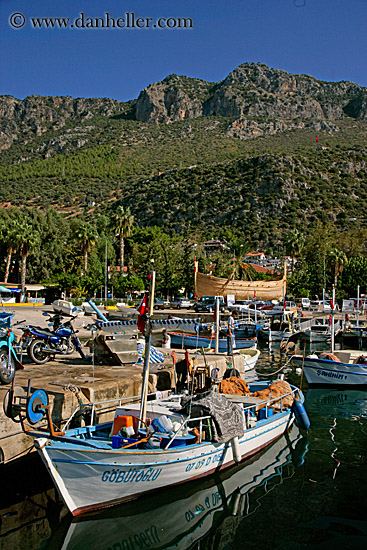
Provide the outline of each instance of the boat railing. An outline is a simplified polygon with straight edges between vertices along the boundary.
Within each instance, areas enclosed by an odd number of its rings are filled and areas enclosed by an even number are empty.
[[[95,416],[97,409],[99,413],[105,413],[113,411],[118,407],[128,404],[137,403],[141,402],[141,395],[136,396],[115,398],[110,400],[97,401],[90,403],[79,404],[74,410],[68,419],[64,427],[65,430],[68,427],[72,420],[78,412],[80,410],[84,407],[91,407],[91,424]],[[156,395],[156,391],[155,393],[148,394],[148,397],[152,397]]]
[[[184,420],[181,424],[179,428],[173,435],[167,444],[165,448],[165,450],[169,448],[173,442],[185,428],[185,426],[188,428],[189,423],[198,422],[199,420],[199,439],[198,443],[202,444],[203,430],[203,420],[210,420],[211,416],[209,414],[208,416],[194,417],[189,417]]]

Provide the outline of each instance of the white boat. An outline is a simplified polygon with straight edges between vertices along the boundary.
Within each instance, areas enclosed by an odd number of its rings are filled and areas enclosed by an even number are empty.
[[[83,316],[85,312],[83,308],[75,306],[73,303],[66,300],[58,299],[60,300],[56,300],[51,304],[55,313],[68,316],[79,317]]]
[[[66,430],[64,434],[43,434],[34,430],[36,446],[66,505],[74,516],[136,498],[157,490],[207,476],[241,461],[266,447],[287,431],[293,423],[294,414],[301,423],[304,412],[302,392],[280,380],[288,389],[276,397],[263,399],[252,395],[245,396],[223,395],[212,392],[186,399],[186,410],[191,409],[190,417],[182,411],[183,397],[174,395],[165,399],[158,399],[146,402],[146,420],[159,427],[158,435],[151,435],[149,428],[143,433],[137,426],[140,403],[123,406],[116,408],[114,423],[110,422]],[[132,426],[135,436],[127,437],[112,434],[118,422]],[[249,387],[253,393],[270,387],[269,382],[256,382]],[[218,408],[223,408],[226,418],[223,423]],[[197,433],[189,432],[192,425],[196,425]],[[36,400],[31,398],[27,401],[29,408]],[[37,404],[44,402],[37,394]],[[168,432],[171,425],[177,430]],[[210,411],[203,414],[199,410]],[[35,414],[40,413],[41,405]],[[137,434],[144,436],[139,440]],[[27,415],[32,417],[32,411]]]
[[[332,324],[322,319],[312,319],[314,320],[304,321],[300,324],[300,328],[299,337],[309,342],[314,343],[330,342],[332,334]],[[334,336],[336,337],[341,330],[340,320],[334,321]]]
[[[56,530],[48,542],[48,547],[64,550],[80,550],[80,548],[122,548],[131,549],[136,546],[159,550],[166,548],[186,549],[196,547],[210,532],[232,516],[243,518],[251,515],[259,506],[258,494],[254,490],[261,491],[262,498],[277,485],[283,483],[283,468],[292,464],[297,468],[304,463],[308,445],[307,437],[302,437],[297,427],[293,425],[289,433],[279,439],[262,453],[238,467],[219,473],[208,482],[207,480],[195,485],[194,492],[190,486],[182,487],[179,492],[171,489],[162,491],[158,494],[145,497],[143,507],[141,502],[127,504],[85,517],[83,521],[77,520],[72,521],[65,536],[61,529]],[[292,475],[288,467],[287,477]],[[267,480],[273,480],[268,485]]]
[[[367,356],[363,356],[363,352],[356,350],[340,350],[332,353],[324,352],[318,354],[314,353],[308,356],[295,355],[291,357],[302,368],[307,381],[311,385],[356,386],[367,386]]]

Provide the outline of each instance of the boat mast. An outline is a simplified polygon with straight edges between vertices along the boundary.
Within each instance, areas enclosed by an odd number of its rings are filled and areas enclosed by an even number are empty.
[[[215,339],[215,353],[218,354],[219,348],[219,336],[220,316],[220,310],[219,303],[220,299],[218,295],[216,296],[215,309],[216,328]]]
[[[332,297],[332,301],[331,320],[331,353],[334,353],[334,349],[335,345],[334,346],[335,336],[335,325],[334,318],[335,298],[335,287],[333,284]]]
[[[141,426],[141,421],[146,422],[146,409],[148,390],[149,368],[149,364],[151,344],[151,333],[152,331],[150,319],[153,313],[154,299],[155,281],[154,260],[151,260],[152,265],[152,269],[150,275],[150,286],[149,297],[148,314],[146,314],[146,321],[144,329],[145,335],[145,348],[144,367],[142,387],[141,398],[141,404],[139,417],[141,420],[139,423],[139,429]]]

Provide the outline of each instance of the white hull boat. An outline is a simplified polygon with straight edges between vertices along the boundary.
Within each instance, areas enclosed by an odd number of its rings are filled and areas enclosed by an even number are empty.
[[[179,425],[180,431],[168,433],[159,432],[159,448],[150,448],[149,441],[110,435],[113,428],[112,422],[67,430],[64,435],[43,436],[35,438],[35,444],[65,503],[74,516],[140,497],[148,493],[210,475],[217,471],[233,465],[265,448],[288,430],[296,417],[298,422],[302,424],[303,395],[300,391],[284,382],[279,380],[289,388],[281,397],[262,399],[249,395],[242,396],[217,394],[212,392],[193,397],[192,405],[195,409],[196,397],[215,399],[215,411],[220,400],[225,411],[230,431],[225,434],[217,441],[211,436],[214,423],[211,415],[188,417],[181,412],[181,396],[147,402],[147,416],[154,426],[154,420],[163,422],[162,418],[171,420],[172,425]],[[117,408],[115,418],[138,418],[139,404]],[[269,388],[269,382],[256,382],[249,387],[252,392]],[[200,426],[195,438],[189,429],[191,421]],[[123,446],[115,449],[116,441]],[[203,429],[207,425],[204,436],[210,440],[204,440]]]
[[[367,357],[364,358],[360,351],[356,350],[342,350],[340,351],[334,351],[332,354],[324,352],[320,354],[314,354],[305,357],[298,355],[292,357],[302,369],[309,385],[358,386],[367,386]]]
[[[70,525],[61,550],[80,550],[80,548],[131,548],[134,543],[152,549],[175,548],[183,550],[199,544],[212,528],[216,527],[230,515],[236,515],[243,518],[253,513],[258,506],[258,499],[252,496],[253,490],[262,488],[262,494],[266,494],[274,488],[274,481],[282,482],[282,468],[293,462],[297,468],[303,463],[307,450],[307,438],[301,436],[297,427],[293,425],[289,433],[279,439],[264,452],[239,467],[231,469],[195,486],[195,491],[188,487],[182,488],[179,493],[169,490],[144,498],[144,508],[130,504],[85,517],[83,521],[74,520]],[[55,532],[55,546],[61,540]],[[273,479],[270,485],[265,482]],[[49,546],[54,547],[51,540]]]

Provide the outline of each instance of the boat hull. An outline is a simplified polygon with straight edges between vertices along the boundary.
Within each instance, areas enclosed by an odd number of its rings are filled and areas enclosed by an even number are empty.
[[[107,450],[90,448],[75,444],[49,440],[45,438],[36,438],[35,444],[65,503],[74,516],[113,505],[124,501],[133,499],[162,488],[188,482],[197,478],[210,475],[234,464],[234,451],[231,443],[206,443],[184,446],[166,450],[141,451],[137,450]],[[245,430],[243,436],[239,439],[237,448],[243,460],[269,445],[288,430],[294,419],[291,411],[287,410],[261,422],[256,427]]]
[[[215,338],[209,338],[192,334],[169,332],[171,339],[171,344],[174,346],[178,346],[184,348],[206,348],[215,349]],[[251,338],[236,338],[235,350],[244,349],[256,348],[257,344],[257,339],[253,337]],[[227,344],[227,338],[219,338],[218,343],[218,352],[224,353],[228,351]]]
[[[356,386],[367,386],[367,365],[343,363],[330,360],[307,357],[298,356],[293,358],[301,365],[303,364],[303,371],[309,385],[324,385],[343,386],[347,385]]]

